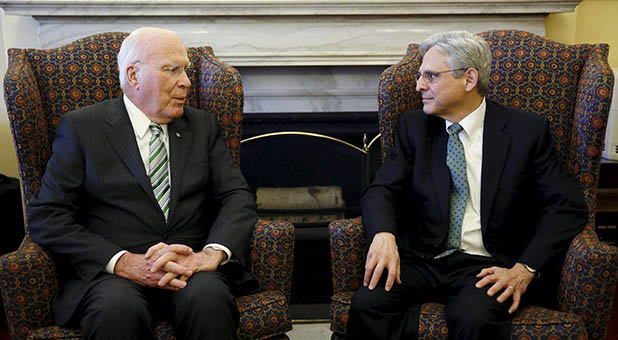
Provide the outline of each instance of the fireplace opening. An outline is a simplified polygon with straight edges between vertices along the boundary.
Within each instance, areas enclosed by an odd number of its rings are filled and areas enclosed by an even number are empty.
[[[257,197],[259,216],[268,219],[286,220],[294,223],[296,231],[295,254],[292,284],[291,311],[292,319],[327,319],[332,287],[328,225],[334,219],[360,217],[359,201],[363,190],[373,177],[379,164],[380,150],[378,135],[377,113],[337,113],[250,114],[245,116],[243,139],[241,145],[241,169],[249,185]]]

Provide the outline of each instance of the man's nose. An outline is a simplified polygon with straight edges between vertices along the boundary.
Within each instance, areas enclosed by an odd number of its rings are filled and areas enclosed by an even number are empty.
[[[179,81],[179,86],[184,87],[190,87],[191,85],[191,81],[189,78],[187,73],[183,69],[183,71],[180,76]]]
[[[427,85],[424,81],[422,77],[419,77],[418,81],[417,79],[416,82],[416,86],[415,88],[417,92],[420,92],[427,89]]]

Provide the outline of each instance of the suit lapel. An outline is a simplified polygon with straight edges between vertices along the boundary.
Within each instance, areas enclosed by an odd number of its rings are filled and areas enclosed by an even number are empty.
[[[113,111],[105,118],[107,125],[105,131],[105,135],[108,141],[114,150],[135,178],[146,194],[158,208],[158,204],[154,196],[149,177],[146,175],[146,171],[138,149],[134,132],[121,96],[113,101]]]
[[[481,225],[484,231],[486,227],[489,216],[497,191],[501,178],[511,143],[511,136],[506,132],[508,124],[494,103],[487,101],[487,106],[484,126],[483,139],[483,156],[481,180]]]
[[[174,215],[179,199],[182,186],[182,182],[186,168],[186,164],[192,140],[192,133],[188,128],[186,120],[183,116],[168,124],[169,147],[170,153],[169,157],[170,161],[171,185],[170,208],[168,218],[168,226]]]
[[[444,120],[440,119],[433,119],[429,117],[432,120],[429,124],[430,131],[428,136],[427,153],[428,157],[427,164],[430,164],[431,175],[436,193],[438,198],[439,206],[444,220],[448,225],[449,217],[449,208],[450,186],[451,181],[449,171],[446,165],[447,134],[445,130]]]

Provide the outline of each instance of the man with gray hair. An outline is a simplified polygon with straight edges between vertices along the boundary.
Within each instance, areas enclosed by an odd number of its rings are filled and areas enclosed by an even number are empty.
[[[506,107],[485,99],[488,89],[491,55],[488,45],[481,37],[458,31],[436,34],[426,39],[418,49],[422,60],[416,80],[416,90],[422,94],[423,109],[402,114],[394,138],[394,145],[371,185],[364,192],[361,204],[364,225],[369,246],[365,268],[364,284],[353,296],[347,332],[347,339],[417,339],[420,304],[431,301],[444,303],[449,339],[509,339],[511,316],[527,299],[523,297],[526,291],[532,291],[558,267],[571,240],[582,229],[587,219],[587,210],[578,185],[555,156],[547,121],[544,117]]]
[[[139,28],[123,41],[118,58],[122,96],[64,114],[58,126],[51,156],[39,190],[28,206],[30,234],[33,240],[52,252],[59,271],[59,288],[52,304],[56,323],[80,328],[87,339],[153,339],[153,321],[163,319],[170,321],[178,339],[235,339],[240,317],[232,292],[238,287],[254,287],[256,282],[243,268],[248,241],[257,218],[255,201],[239,169],[220,136],[218,123],[213,114],[184,105],[190,89],[191,67],[184,42],[173,32],[157,28]]]

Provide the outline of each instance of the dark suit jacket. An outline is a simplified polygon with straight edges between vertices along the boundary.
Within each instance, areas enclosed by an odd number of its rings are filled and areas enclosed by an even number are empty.
[[[567,249],[572,238],[583,229],[587,218],[587,210],[579,187],[555,156],[546,118],[530,113],[508,108],[487,100],[486,116],[484,121],[481,190],[481,226],[484,246],[491,255],[507,268],[519,261],[543,272],[550,260]],[[366,190],[361,201],[363,221],[370,242],[376,233],[386,231],[396,235],[402,260],[419,258],[428,259],[442,252],[448,229],[449,217],[450,174],[446,164],[447,135],[443,118],[424,114],[421,110],[402,114],[392,150],[379,170],[373,183]]]
[[[38,193],[28,205],[29,231],[32,239],[51,251],[57,261],[61,276],[59,290],[54,301],[54,311],[57,323],[63,324],[68,321],[90,283],[111,277],[104,272],[104,267],[114,254],[124,249],[134,253],[145,253],[149,247],[159,242],[185,244],[198,251],[211,242],[222,244],[229,248],[242,265],[245,261],[246,248],[256,220],[255,201],[238,167],[224,145],[216,119],[209,113],[185,106],[184,115],[168,124],[171,180],[171,200],[167,223],[156,200],[136,143],[134,132],[122,99],[119,97],[65,114],[58,126],[51,156]],[[245,282],[249,278],[240,265],[229,263],[224,270],[232,271],[237,266],[234,280]]]

